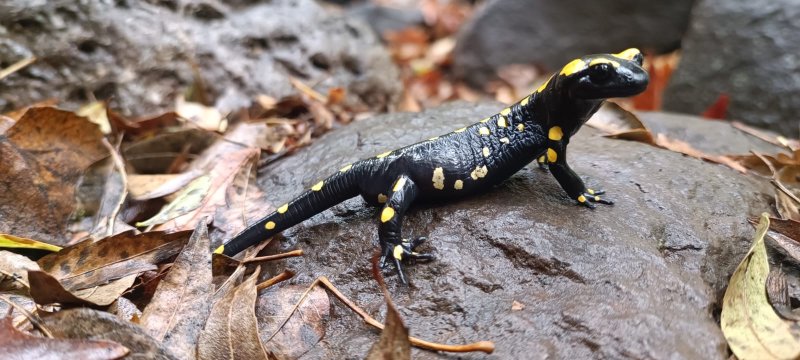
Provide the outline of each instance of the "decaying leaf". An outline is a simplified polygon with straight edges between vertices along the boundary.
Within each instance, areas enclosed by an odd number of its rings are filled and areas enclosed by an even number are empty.
[[[210,175],[203,175],[191,181],[176,197],[176,198],[163,208],[160,212],[149,219],[141,222],[136,223],[136,227],[144,227],[162,224],[170,220],[190,212],[200,207],[211,189],[212,183],[212,179]]]
[[[176,192],[186,186],[194,180],[202,175],[202,171],[193,170],[178,174],[165,174],[143,175],[130,175],[128,178],[128,188],[133,199],[138,200],[145,200],[159,198]]]
[[[49,244],[62,245],[67,241],[67,222],[75,207],[74,188],[86,167],[109,154],[101,142],[102,136],[96,125],[73,113],[50,108],[32,108],[6,132],[6,136],[0,139],[0,193],[0,232],[27,238],[46,239]]]
[[[201,201],[200,206],[189,212],[173,218],[168,222],[161,225],[156,229],[165,230],[189,230],[194,228],[198,221],[204,218],[211,219],[218,208],[226,205],[226,194],[228,188],[242,167],[254,158],[258,157],[260,153],[259,149],[251,148],[246,148],[234,152],[226,153],[218,159],[216,165],[209,173],[211,183],[208,191]]]
[[[325,337],[325,329],[326,321],[329,317],[330,303],[329,297],[323,288],[317,287],[310,291],[295,312],[291,312],[299,299],[305,292],[307,286],[293,285],[271,288],[261,293],[256,304],[256,314],[259,326],[259,333],[263,343],[276,352],[288,358],[299,359]],[[291,313],[291,317],[286,321],[286,316]]]
[[[160,282],[153,298],[142,314],[140,322],[143,328],[153,337],[172,350],[177,357],[183,359],[194,359],[199,335],[209,314],[211,298],[213,291],[211,265],[210,241],[205,221],[200,221],[188,242],[171,267],[168,273]]]
[[[175,158],[185,151],[193,156],[202,152],[208,148],[219,138],[218,134],[200,129],[186,129],[184,130],[160,134],[148,139],[136,142],[125,147],[123,154],[128,163],[140,174],[165,174]]]
[[[151,232],[139,234],[130,231],[103,239],[97,242],[85,241],[66,248],[59,252],[41,258],[38,262],[42,269],[51,274],[57,279],[68,289],[73,290],[84,289],[104,284],[110,281],[132,275],[137,275],[144,271],[156,269],[156,265],[177,254],[185,243],[186,239],[190,236],[190,232],[180,232],[168,234],[163,232]]]
[[[274,209],[265,199],[265,195],[256,184],[256,179],[258,164],[258,156],[252,156],[237,172],[233,180],[227,188],[224,203],[215,209],[214,220],[217,233],[214,235],[224,238],[231,238],[248,226],[256,222],[258,218],[268,213]]]
[[[0,251],[0,292],[11,292],[23,294],[27,294],[30,287],[27,274],[28,270],[39,270],[39,265],[35,262],[24,256],[6,251]]]
[[[44,305],[55,304],[60,304],[67,307],[72,306],[80,306],[101,307],[110,305],[132,286],[137,276],[136,274],[131,275],[111,281],[101,286],[71,291],[66,289],[58,280],[48,273],[43,271],[28,271],[28,277],[31,285],[30,294],[33,299],[36,303]]]
[[[383,360],[390,359],[394,360],[407,359],[411,359],[411,346],[408,329],[404,324],[399,314],[391,302],[387,302],[387,312],[385,326],[381,334],[379,341],[374,344],[365,358],[369,360]]]
[[[132,323],[105,312],[86,308],[77,308],[64,310],[43,317],[42,322],[50,330],[54,337],[65,339],[87,339],[109,341],[121,344],[131,350],[127,358],[140,359],[156,359],[160,360],[177,359],[190,359],[176,356],[165,345],[149,336],[143,329]]]
[[[76,115],[86,117],[90,121],[98,126],[100,130],[103,134],[111,134],[111,127],[107,112],[106,103],[102,101],[95,101],[81,107],[81,108],[76,111]]]
[[[800,329],[796,323],[782,319],[775,311],[770,303],[765,290],[765,286],[769,272],[769,266],[764,238],[769,226],[769,217],[764,213],[760,218],[753,245],[732,276],[723,299],[721,322],[722,331],[733,353],[741,360],[758,359],[794,359],[800,356]]]
[[[260,271],[256,271],[239,285],[232,289],[214,304],[203,331],[200,336],[197,351],[198,359],[268,359],[268,353],[259,339],[257,319],[255,313],[255,304],[257,297],[256,282]]]
[[[115,342],[102,340],[82,340],[52,339],[30,335],[17,330],[13,325],[11,317],[0,319],[0,347],[4,359],[25,360],[29,359],[46,360],[73,359],[119,359],[130,352],[127,348]]]
[[[228,123],[226,118],[215,108],[198,103],[186,101],[182,96],[177,98],[176,107],[176,113],[193,124],[197,127],[205,130],[223,132],[226,130]]]

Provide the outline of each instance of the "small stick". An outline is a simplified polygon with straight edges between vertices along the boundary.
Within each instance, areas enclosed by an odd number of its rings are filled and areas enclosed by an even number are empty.
[[[104,137],[101,142],[108,150],[113,161],[115,167],[119,173],[121,178],[123,193],[109,217],[107,226],[106,227],[106,236],[110,236],[114,234],[114,229],[115,221],[124,203],[128,193],[128,181],[124,162],[120,154],[115,147],[110,144]]]
[[[301,92],[306,95],[315,100],[323,103],[327,103],[327,97],[314,90],[314,89],[294,77],[290,77],[289,80],[291,84]]]
[[[340,292],[335,287],[325,276],[319,276],[304,293],[295,305],[287,317],[270,337],[267,341],[271,340],[285,325],[296,311],[311,291],[316,285],[320,284],[333,293],[335,297],[341,301],[348,307],[359,315],[368,324],[383,331],[384,325],[373,318],[362,309],[357,306]],[[494,351],[494,343],[489,341],[481,341],[474,343],[463,345],[449,345],[430,342],[409,336],[409,339],[412,345],[421,348],[435,351],[458,352],[458,353],[480,351],[489,354]]]
[[[3,69],[0,69],[0,80],[26,67],[36,61],[38,59],[35,57],[31,57],[29,58],[23,59]]]
[[[252,258],[248,259],[242,261],[242,264],[246,264],[271,261],[287,258],[302,256],[304,253],[302,249],[290,251],[289,252]]]
[[[0,300],[7,303],[14,308],[23,313],[28,320],[46,336],[50,338],[54,337],[50,331],[36,318],[34,314],[30,313],[30,312],[14,302],[4,294],[0,294]]]
[[[257,284],[257,292],[272,286],[280,282],[291,279],[295,274],[295,273],[289,270],[285,270],[284,272],[261,283]]]

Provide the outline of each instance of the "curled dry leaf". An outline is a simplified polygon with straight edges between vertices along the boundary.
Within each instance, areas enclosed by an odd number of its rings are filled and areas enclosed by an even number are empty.
[[[102,136],[96,125],[73,113],[50,108],[32,108],[6,132],[6,136],[0,139],[0,188],[6,189],[0,193],[0,216],[4,221],[0,222],[0,232],[28,238],[45,239],[51,244],[62,245],[67,242],[67,222],[75,207],[75,186],[84,170],[90,165],[109,154],[101,142]]]
[[[769,301],[765,288],[769,271],[769,264],[764,239],[770,224],[768,214],[761,214],[753,245],[733,274],[723,299],[721,322],[722,331],[733,353],[740,359],[794,359],[800,356],[800,330],[795,322],[784,320],[775,311]]]
[[[107,112],[107,104],[103,101],[95,101],[81,107],[81,108],[76,111],[76,115],[86,117],[90,121],[98,126],[100,130],[103,134],[111,134],[111,127]]]
[[[65,307],[76,306],[103,307],[111,304],[133,285],[137,275],[130,275],[119,279],[113,280],[104,285],[96,287],[69,291],[55,278],[51,275],[43,271],[28,271],[28,278],[31,285],[30,290],[30,294],[35,302],[42,305],[59,304]]]
[[[142,272],[156,269],[156,265],[176,255],[183,246],[190,235],[188,231],[167,234],[163,232],[151,232],[139,234],[130,231],[103,239],[97,242],[87,241],[65,248],[60,252],[43,257],[38,262],[42,269],[55,277],[68,289],[73,290],[84,289],[104,284],[110,281],[132,275],[137,275]]]
[[[178,358],[171,353],[167,346],[149,336],[145,331],[138,326],[106,312],[84,308],[78,308],[64,310],[42,317],[43,325],[47,327],[56,338],[71,339],[86,339],[112,341],[127,347],[130,351],[128,358],[141,359],[154,359],[165,360]]]
[[[0,251],[0,292],[11,292],[21,294],[27,294],[30,287],[27,274],[28,270],[40,270],[37,263],[24,256],[6,251]]]
[[[269,359],[268,354],[261,342],[258,332],[258,325],[255,313],[255,304],[257,297],[256,283],[259,272],[258,267],[255,272],[239,285],[232,289],[214,304],[203,331],[200,336],[197,351],[198,359]]]
[[[143,328],[154,338],[172,350],[177,357],[183,359],[194,359],[199,335],[210,312],[211,296],[213,292],[211,262],[210,241],[205,221],[200,221],[187,244],[178,256],[166,275],[160,282],[154,296],[143,312],[140,322]]]
[[[176,113],[181,117],[187,120],[198,128],[210,131],[223,132],[226,130],[228,123],[226,118],[216,108],[203,105],[203,104],[187,101],[181,96],[177,98],[176,109]]]
[[[203,175],[191,181],[170,203],[165,206],[155,215],[149,219],[136,223],[136,227],[147,227],[162,224],[177,217],[190,213],[201,206],[211,190],[212,182],[211,175]]]
[[[301,296],[305,293],[306,287],[297,285],[291,285],[269,289],[261,293],[256,304],[256,316],[258,320],[259,332],[263,343],[270,348],[288,358],[299,359],[324,338],[326,321],[329,317],[330,305],[329,297],[322,287],[314,287],[295,312],[291,312]],[[287,322],[285,319],[291,314]]]
[[[3,359],[25,360],[29,359],[48,360],[71,359],[84,359],[88,360],[101,359],[119,359],[130,352],[127,348],[115,342],[103,340],[86,340],[52,339],[30,335],[17,330],[13,325],[11,317],[0,319],[0,349],[3,349]]]

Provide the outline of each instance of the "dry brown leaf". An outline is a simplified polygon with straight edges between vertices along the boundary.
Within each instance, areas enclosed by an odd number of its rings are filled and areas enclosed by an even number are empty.
[[[774,179],[778,188],[776,191],[776,207],[783,218],[800,221],[800,165],[790,165],[783,167],[776,171]]]
[[[218,132],[223,132],[227,129],[228,123],[227,119],[216,108],[203,105],[204,104],[186,101],[183,96],[179,96],[176,101],[176,113],[181,117],[187,120],[195,126],[201,129]]]
[[[202,175],[202,171],[192,170],[178,174],[128,175],[128,189],[132,198],[136,200],[146,200],[158,198],[171,194],[183,188],[192,181]]]
[[[155,269],[156,265],[177,254],[185,243],[186,239],[190,236],[190,232],[178,232],[169,234],[162,232],[150,232],[138,235],[130,231],[94,242],[90,241],[85,241],[66,248],[59,252],[45,256],[38,261],[42,269],[51,274],[57,279],[68,289],[73,290],[84,289],[103,284],[109,281]]]
[[[132,323],[105,312],[86,308],[77,308],[64,310],[43,317],[42,322],[52,333],[54,337],[68,339],[85,339],[113,341],[126,347],[131,351],[127,358],[140,359],[158,359],[162,360],[173,359],[189,359],[175,356],[168,347],[148,335],[143,329]]]
[[[299,299],[306,292],[306,286],[290,285],[269,289],[261,293],[256,304],[256,314],[259,325],[259,333],[263,343],[276,352],[288,358],[299,359],[325,337],[326,321],[330,315],[330,299],[323,288],[317,287],[310,291],[307,296],[288,321],[284,321]]]
[[[0,222],[0,232],[23,237],[39,239],[55,245],[64,245],[67,241],[66,224],[75,207],[75,186],[84,170],[97,160],[109,154],[101,142],[102,136],[96,125],[72,113],[51,108],[32,108],[16,124],[6,132],[6,137],[0,139],[0,190],[0,216],[4,221]]]
[[[199,338],[197,353],[199,359],[269,359],[268,354],[259,337],[257,319],[255,313],[255,304],[257,297],[256,283],[260,266],[254,273],[239,285],[232,289],[213,305],[211,313]]]
[[[128,163],[140,174],[165,174],[175,158],[186,150],[192,157],[208,149],[219,138],[219,134],[199,129],[187,129],[179,131],[161,134],[129,145],[124,148],[123,154]],[[202,171],[205,167],[197,167]]]
[[[216,229],[215,235],[224,239],[231,238],[266,214],[275,209],[265,200],[265,196],[256,183],[256,179],[258,164],[258,158],[254,155],[241,168],[236,174],[233,180],[226,190],[225,203],[221,206],[217,207],[213,218]]]
[[[78,340],[52,339],[30,335],[17,330],[13,325],[11,317],[0,319],[0,349],[3,349],[3,359],[26,359],[49,360],[72,359],[119,359],[130,352],[127,348],[117,343],[103,340]]]
[[[394,360],[411,359],[411,346],[408,329],[404,324],[398,312],[390,302],[387,302],[387,312],[385,326],[382,332],[379,341],[375,343],[367,354],[366,359],[371,360],[385,360],[390,359]]]
[[[248,148],[232,152],[226,153],[217,159],[216,165],[209,173],[211,183],[208,191],[202,201],[199,207],[182,215],[174,218],[156,228],[162,230],[168,229],[173,230],[182,230],[193,229],[197,222],[204,218],[211,219],[218,208],[225,205],[226,201],[225,197],[228,187],[233,181],[236,175],[253,157],[257,158],[260,154],[259,149]]]
[[[30,294],[35,302],[42,305],[55,304],[60,304],[63,306],[78,306],[101,307],[108,306],[118,299],[121,295],[131,287],[136,279],[137,275],[135,274],[111,281],[103,285],[95,287],[72,291],[65,289],[63,285],[51,275],[43,271],[28,271],[28,277],[31,285]]]
[[[30,287],[28,280],[27,272],[31,270],[35,271],[40,269],[38,264],[25,256],[6,251],[0,251],[0,292],[9,292],[21,294],[27,294]]]
[[[200,221],[184,249],[178,256],[166,275],[160,282],[153,298],[143,312],[140,323],[147,333],[170,349],[180,359],[194,359],[199,335],[209,314],[211,297],[213,291],[211,265],[210,241],[205,221]]]
[[[98,126],[100,130],[103,134],[111,134],[111,127],[107,112],[107,104],[103,101],[95,101],[81,107],[76,111],[76,115],[86,117],[90,121]]]

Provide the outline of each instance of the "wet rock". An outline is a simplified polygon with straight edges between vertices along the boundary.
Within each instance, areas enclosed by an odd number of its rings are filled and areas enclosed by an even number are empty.
[[[671,78],[664,96],[664,109],[693,114],[699,114],[716,101],[721,94],[727,94],[729,98],[728,117],[797,137],[800,132],[800,123],[796,117],[800,107],[800,99],[796,95],[800,90],[800,44],[797,40],[797,35],[800,30],[800,7],[792,0],[763,0],[749,1],[701,0],[694,11],[690,27],[683,43],[681,61]]]
[[[193,63],[197,66],[215,104],[223,110],[230,110],[248,104],[255,95],[266,94],[278,97],[297,92],[287,78],[295,77],[323,92],[334,86],[346,87],[350,101],[379,110],[392,103],[401,90],[397,71],[388,54],[367,26],[356,20],[332,16],[312,0],[277,0],[273,1],[239,1],[227,3],[217,1],[163,2],[128,1],[102,2],[96,1],[40,2],[27,7],[25,1],[8,3],[0,7],[0,68],[34,55],[39,61],[0,82],[0,111],[16,108],[47,98],[63,99],[69,108],[84,104],[90,98],[111,99],[112,106],[128,114],[150,113],[173,107],[175,98],[195,82]]]
[[[615,52],[634,47],[656,52],[665,52],[677,48],[688,23],[693,0],[659,1],[616,0],[610,1],[583,1],[579,0],[557,1],[533,0],[529,1],[499,0],[491,2],[468,23],[460,34],[454,57],[456,73],[474,84],[481,84],[492,78],[498,68],[511,64],[538,64],[552,71],[572,59],[586,54]]]
[[[495,359],[568,358],[654,358],[727,359],[726,343],[713,316],[729,276],[747,250],[753,233],[746,217],[769,210],[772,190],[766,183],[722,167],[639,143],[602,138],[594,129],[584,127],[572,141],[569,161],[590,186],[604,188],[617,205],[590,210],[574,205],[550,175],[531,165],[489,192],[452,203],[415,207],[405,216],[405,236],[427,235],[430,241],[422,248],[439,256],[435,262],[408,266],[412,286],[402,286],[393,273],[385,272],[390,290],[413,336],[450,344],[492,339],[497,344]],[[501,105],[458,103],[418,114],[390,114],[362,121],[328,134],[297,154],[263,168],[258,182],[272,202],[279,205],[347,163],[455,129],[499,110]],[[338,205],[289,230],[278,244],[279,250],[302,248],[306,255],[273,265],[276,271],[287,267],[297,272],[296,283],[307,284],[320,275],[328,276],[344,293],[380,319],[385,312],[382,297],[370,275],[370,262],[377,243],[377,211],[356,198]],[[362,357],[378,336],[337,301],[326,332],[326,340],[308,354],[312,358]],[[452,358],[439,354],[415,350],[415,359]],[[523,310],[511,310],[514,300],[524,305]],[[465,355],[469,359],[485,358],[481,355]]]

